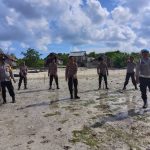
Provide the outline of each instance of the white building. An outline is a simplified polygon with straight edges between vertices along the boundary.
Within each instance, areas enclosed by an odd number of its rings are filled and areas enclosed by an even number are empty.
[[[87,65],[87,58],[86,51],[75,51],[77,52],[72,52],[68,55],[71,56],[75,57],[77,63],[79,67],[86,67]]]

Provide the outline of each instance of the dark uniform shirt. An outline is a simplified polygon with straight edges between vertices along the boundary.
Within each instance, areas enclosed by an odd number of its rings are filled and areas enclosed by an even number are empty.
[[[49,68],[49,74],[52,75],[57,75],[57,64],[55,63],[50,63]]]
[[[74,64],[67,64],[66,69],[66,76],[67,78],[72,77],[76,77],[78,68],[77,63],[72,63]]]
[[[108,71],[107,64],[105,63],[100,63],[97,68],[97,72],[98,74],[107,75]]]
[[[127,65],[127,73],[134,73],[134,68],[135,70],[136,64],[133,62],[128,62]]]

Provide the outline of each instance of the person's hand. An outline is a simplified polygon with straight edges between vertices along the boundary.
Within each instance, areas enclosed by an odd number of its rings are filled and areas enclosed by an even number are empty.
[[[77,74],[76,74],[72,77],[75,79],[77,79]]]
[[[67,81],[68,79],[66,76],[65,80]]]
[[[13,82],[16,83],[16,81],[17,80],[13,79]]]
[[[139,84],[139,77],[136,77],[136,83]]]

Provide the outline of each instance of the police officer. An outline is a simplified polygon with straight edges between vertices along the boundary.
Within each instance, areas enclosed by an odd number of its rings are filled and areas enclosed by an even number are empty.
[[[105,84],[105,88],[108,89],[110,89],[108,87],[107,76],[109,75],[108,70],[107,64],[105,63],[102,57],[99,58],[99,63],[97,67],[97,73],[99,76],[99,88],[97,89],[101,89],[101,86],[102,78],[104,78]]]
[[[1,58],[0,73],[0,79],[2,92],[3,102],[4,105],[7,101],[6,100],[6,88],[7,88],[9,93],[12,98],[12,103],[15,103],[15,97],[14,88],[12,84],[11,79],[13,79],[14,83],[16,82],[14,78],[13,73],[11,69],[10,65],[6,64],[5,62],[5,58],[3,58],[5,57]]]
[[[70,93],[70,97],[71,99],[75,98],[76,99],[80,99],[80,97],[78,95],[78,87],[77,89],[78,84],[77,73],[78,67],[76,62],[74,58],[75,57],[70,56],[69,59],[69,61],[66,67],[65,76],[67,82],[68,80],[68,85]],[[73,85],[74,87],[74,98],[73,95]]]
[[[27,77],[28,69],[26,65],[25,66],[25,62],[23,62],[20,67],[19,78],[20,76],[18,87],[18,89],[19,91],[22,83],[22,79],[24,82],[24,89],[27,89]]]
[[[50,78],[50,82],[49,82],[50,84],[49,91],[52,87],[53,77],[55,80],[55,84],[56,82],[57,89],[59,89],[58,79],[57,70],[57,59],[55,58],[53,58],[51,63],[49,65],[48,71],[48,75]]]
[[[144,109],[148,107],[147,98],[147,86],[150,90],[150,64],[149,51],[147,49],[143,49],[142,51],[141,49],[141,54],[142,56],[138,63],[137,62],[136,71],[136,82],[139,83],[140,83],[140,87],[141,95],[142,98],[144,103],[143,107]]]
[[[136,90],[138,89],[137,86],[135,78],[135,74],[134,70],[136,66],[136,63],[134,63],[134,57],[130,56],[127,63],[127,70],[126,77],[124,85],[123,90],[125,90],[130,78],[131,77],[133,85],[134,85]]]

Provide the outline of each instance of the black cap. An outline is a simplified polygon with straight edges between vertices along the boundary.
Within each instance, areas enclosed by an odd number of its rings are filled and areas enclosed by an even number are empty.
[[[142,48],[141,53],[149,53],[149,50],[145,49],[143,49]]]

